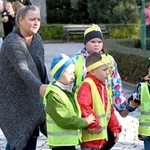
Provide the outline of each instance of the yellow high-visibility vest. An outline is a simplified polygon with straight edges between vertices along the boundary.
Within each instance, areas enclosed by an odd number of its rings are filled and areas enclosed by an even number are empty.
[[[106,111],[105,113],[104,105],[103,104],[97,88],[94,82],[91,78],[87,78],[82,82],[88,82],[90,84],[92,92],[93,108],[93,113],[94,111],[97,115],[99,119],[99,123],[102,127],[103,129],[101,133],[99,134],[92,134],[88,132],[85,130],[83,130],[82,135],[82,141],[85,142],[89,141],[105,139],[108,140],[107,132],[107,128],[108,122],[110,118],[110,111],[111,107],[111,103],[109,100]],[[108,90],[107,91],[108,93]]]
[[[138,131],[140,135],[146,136],[150,136],[150,95],[149,91],[148,86],[146,83],[142,83],[141,88],[141,100],[140,98],[141,104],[141,113],[139,119],[139,126]]]
[[[75,79],[76,83],[76,94],[78,91],[79,87],[81,84],[83,80],[83,70],[84,60],[84,56],[82,55],[78,55],[78,56],[75,66],[75,73],[76,81]]]
[[[67,129],[62,128],[55,123],[50,116],[46,113],[47,132],[48,144],[53,147],[64,146],[78,145],[81,141],[82,131],[78,129],[79,130]],[[44,103],[46,106],[46,95],[50,92],[48,91],[52,91],[56,93],[61,97],[63,102],[65,102],[67,107],[72,115],[72,116],[76,116],[81,117],[81,113],[79,104],[78,104],[76,100],[76,105],[78,108],[78,114],[75,112],[71,102],[70,101],[67,96],[61,89],[54,85],[51,84],[50,83],[46,89],[46,93],[44,97]],[[62,112],[63,114],[63,111]]]
[[[109,97],[111,101],[111,104],[113,104],[113,92],[114,92],[112,88],[112,80],[111,73],[112,75],[112,70],[114,70],[113,66],[114,68],[114,63],[113,65],[114,61],[113,62],[112,58],[108,53],[107,56],[109,60],[110,64],[109,62],[109,74],[107,78],[107,85],[109,93]]]

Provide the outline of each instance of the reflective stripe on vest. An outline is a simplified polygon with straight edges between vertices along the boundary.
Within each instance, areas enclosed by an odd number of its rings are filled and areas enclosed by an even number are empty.
[[[106,140],[108,139],[107,134],[107,127],[110,116],[110,109],[111,105],[109,101],[107,106],[106,113],[103,106],[102,101],[96,86],[93,80],[89,78],[87,78],[83,81],[86,82],[88,82],[90,84],[91,88],[92,95],[93,105],[93,110],[97,115],[99,119],[99,123],[102,127],[103,129],[101,133],[99,134],[91,134],[85,130],[83,130],[82,139],[83,142],[91,141],[95,140],[106,139]]]
[[[141,103],[141,113],[139,119],[139,126],[138,130],[140,135],[149,136],[150,136],[150,95],[149,91],[148,86],[146,83],[142,83],[141,86],[141,101],[140,99]]]
[[[67,129],[62,128],[56,124],[48,114],[46,114],[46,118],[48,139],[48,143],[49,145],[54,147],[59,146],[63,146],[78,145],[81,140],[82,133],[81,130],[77,130]],[[81,117],[81,112],[78,104],[76,100],[76,104],[78,108],[78,114],[76,114],[72,105],[72,104],[65,93],[59,88],[56,86],[51,84],[50,83],[46,89],[46,94],[44,96],[44,102],[46,106],[46,95],[51,91],[52,91],[58,94],[62,99],[65,104],[66,104],[67,108],[68,109],[70,110],[70,114],[72,114],[72,116],[76,116]],[[63,114],[63,111],[62,112]]]
[[[66,132],[64,129],[63,131],[57,132],[52,132],[48,131],[48,133],[47,131],[48,135],[58,136],[65,135],[78,135],[79,133],[79,132],[75,131],[66,130]],[[55,125],[57,124],[52,120],[47,120],[48,125],[49,124],[54,124],[52,125],[56,124]],[[82,132],[80,129],[80,133],[81,135],[82,133]]]
[[[113,61],[110,55],[108,54],[107,53],[107,58],[108,58],[110,63],[109,66],[109,74],[107,80],[107,85],[109,93],[110,101],[111,99],[111,104],[113,104],[113,93],[112,84],[112,80],[111,75],[113,70],[114,70],[113,66],[114,67]]]

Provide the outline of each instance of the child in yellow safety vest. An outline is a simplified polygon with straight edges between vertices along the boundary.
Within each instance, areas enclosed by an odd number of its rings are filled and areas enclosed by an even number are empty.
[[[85,63],[86,59],[91,52],[98,52],[102,54],[106,54],[110,62],[109,65],[109,71],[110,73],[108,77],[105,82],[109,90],[109,94],[111,95],[112,102],[114,105],[116,109],[122,117],[126,117],[127,116],[129,112],[126,108],[126,107],[125,103],[127,99],[126,99],[124,91],[123,92],[122,82],[118,69],[117,64],[113,57],[109,54],[107,52],[104,48],[104,41],[103,34],[99,26],[95,24],[92,25],[84,31],[84,40],[83,38],[84,44],[85,46],[72,58],[75,63],[75,77],[76,77],[74,86],[75,85],[77,87],[81,85],[82,81],[84,81],[86,75],[87,69],[86,71]]]
[[[81,129],[85,128],[90,124],[95,122],[95,117],[91,114],[83,118],[81,118],[81,113],[80,108],[72,90],[73,84],[73,82],[75,78],[74,74],[75,70],[75,67],[72,60],[67,56],[63,53],[62,56],[55,57],[52,61],[51,66],[51,73],[52,77],[56,80],[54,82],[49,84],[46,90],[46,92],[44,96],[44,100],[46,116],[47,124],[47,131],[48,143],[51,149],[54,150],[75,150],[75,146],[81,143],[81,138],[82,134]]]
[[[116,116],[114,112],[114,107],[111,102],[109,95],[107,85],[106,87],[105,81],[108,76],[109,72],[109,61],[106,55],[105,54],[101,54],[97,52],[93,52],[87,57],[86,62],[87,74],[85,79],[82,83],[80,87],[77,95],[77,99],[81,108],[82,116],[83,117],[85,117],[89,115],[89,114],[93,114],[95,116],[96,120],[95,122],[88,126],[87,130],[83,130],[82,141],[83,141],[81,145],[82,146],[81,150],[91,150],[95,149],[106,150],[104,147],[108,140],[108,137],[107,128],[109,128],[113,134],[113,140],[115,140],[111,142],[116,142],[119,138],[119,134],[121,131],[122,127],[120,126]]]
[[[148,70],[148,75],[141,79],[141,81],[137,84],[136,89],[133,93],[129,98],[128,100],[127,107],[130,112],[134,111],[136,108],[140,106],[141,111],[139,119],[138,137],[139,139],[144,141],[144,150],[149,150],[150,148],[150,58],[148,64],[147,68]]]
[[[117,64],[115,60],[112,55],[108,54],[106,50],[104,48],[104,41],[103,34],[99,26],[95,24],[92,24],[90,27],[85,30],[84,35],[84,40],[83,38],[84,44],[85,46],[72,58],[75,63],[75,81],[74,86],[76,87],[80,87],[81,83],[84,81],[87,71],[85,65],[86,58],[87,58],[89,54],[93,52],[97,52],[101,54],[106,54],[110,62],[109,63],[109,74],[105,82],[108,88],[111,101],[114,105],[116,109],[122,117],[126,117],[127,116],[129,112],[126,107],[126,102],[127,100],[125,94],[123,90],[122,81],[119,73],[118,70]],[[114,146],[115,142],[112,141],[114,141],[112,132],[109,129],[107,130],[108,134],[108,141],[106,145],[105,143],[105,149],[107,150]]]

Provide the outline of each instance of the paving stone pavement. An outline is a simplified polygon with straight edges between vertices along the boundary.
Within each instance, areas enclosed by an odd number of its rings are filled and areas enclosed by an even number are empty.
[[[137,109],[137,110],[131,113],[125,118],[122,118],[116,111],[116,114],[120,123],[122,126],[122,132],[121,132],[119,140],[112,149],[113,150],[144,150],[143,143],[143,142],[138,140],[137,136],[138,126],[138,118],[140,113],[140,109]],[[54,56],[60,55],[60,53],[64,53],[68,55],[69,56],[73,56],[77,51],[83,47],[83,44],[81,43],[73,43],[69,42],[71,43],[46,43],[44,44],[45,52],[45,62],[47,69],[48,73],[50,71],[48,70],[49,64]],[[46,138],[44,135],[40,134],[37,144],[37,150],[49,150],[49,148],[47,144]],[[133,85],[123,82],[124,83],[123,85],[126,96],[129,97],[132,93],[135,87]],[[0,150],[5,150],[6,140],[1,130],[0,131]],[[51,78],[50,76],[50,80],[52,80]],[[80,149],[79,147],[76,148]]]

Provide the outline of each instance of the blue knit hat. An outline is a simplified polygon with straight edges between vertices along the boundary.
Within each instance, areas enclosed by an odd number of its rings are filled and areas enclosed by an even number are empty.
[[[52,77],[56,80],[58,80],[64,71],[69,65],[74,64],[72,60],[67,55],[63,54],[60,56],[58,56],[53,59],[51,65],[51,73]]]

